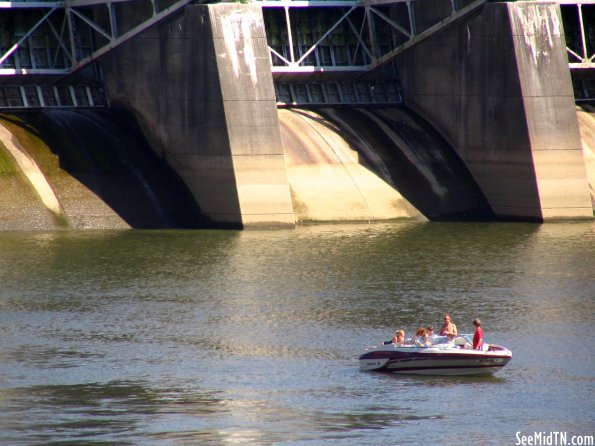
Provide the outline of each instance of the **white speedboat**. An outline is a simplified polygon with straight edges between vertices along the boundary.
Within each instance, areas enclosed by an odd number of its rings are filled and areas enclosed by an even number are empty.
[[[491,344],[485,344],[481,350],[473,350],[469,335],[461,335],[452,340],[443,336],[431,337],[431,346],[417,346],[410,344],[396,345],[392,343],[368,348],[359,358],[360,369],[368,371],[384,371],[393,373],[437,375],[470,375],[493,374],[508,364],[512,357],[512,352],[503,346]]]

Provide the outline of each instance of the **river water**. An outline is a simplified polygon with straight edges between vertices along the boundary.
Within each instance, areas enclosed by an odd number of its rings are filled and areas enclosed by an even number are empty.
[[[303,226],[287,231],[155,231],[0,232],[0,445],[60,444],[93,445],[211,445],[244,444],[312,445],[465,444],[492,445],[518,444],[518,435],[557,432],[592,436],[595,430],[595,349],[589,337],[595,322],[595,223],[536,224],[480,223],[392,223],[388,224]],[[390,338],[395,328],[404,328],[410,336],[419,323],[438,325],[447,311],[462,331],[471,331],[473,318],[482,318],[486,340],[505,345],[513,351],[513,361],[493,377],[407,377],[358,371],[357,357],[367,346]]]

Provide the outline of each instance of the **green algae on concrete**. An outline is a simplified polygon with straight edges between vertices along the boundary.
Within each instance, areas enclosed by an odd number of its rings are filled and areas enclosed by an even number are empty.
[[[9,175],[13,175],[17,173],[17,170],[14,164],[14,161],[8,152],[4,145],[0,140],[0,176]]]
[[[180,178],[176,176],[164,160],[158,159],[146,143],[136,123],[120,113],[112,111],[68,110],[23,111],[13,115],[0,115],[0,121],[12,136],[5,136],[41,171],[44,190],[55,196],[63,213],[62,219],[44,216],[48,211],[39,206],[41,202],[18,165],[12,162],[7,151],[3,150],[2,170],[13,172],[0,193],[0,230],[13,229],[29,229],[40,230],[64,228],[83,229],[170,228],[194,228],[206,225],[197,206]]]
[[[40,230],[64,228],[69,226],[65,216],[59,212],[52,212],[45,205],[39,191],[19,166],[19,162],[6,144],[23,153],[32,160],[14,133],[18,133],[22,137],[25,133],[21,132],[19,126],[12,123],[19,120],[9,115],[1,115],[0,123],[3,127],[3,135],[10,134],[9,139],[4,142],[0,141],[0,230]],[[43,180],[44,175],[37,169],[36,178]],[[56,205],[55,197],[53,198]]]
[[[31,156],[11,131],[5,126],[0,124],[0,134],[3,141],[4,149],[14,161],[11,165],[16,169],[18,177],[22,178],[25,188],[30,188],[35,194],[36,198],[43,206],[52,224],[58,227],[68,227],[68,223],[62,207],[51,186],[48,182],[46,176],[40,169],[38,164]],[[21,201],[12,201],[17,206]],[[27,140],[27,138],[22,137],[22,139]]]
[[[26,152],[31,156],[44,174],[49,175],[60,174],[59,161],[57,156],[51,152],[48,146],[38,135],[41,134],[39,128],[35,126],[30,122],[24,120],[20,116],[9,114],[0,114],[0,122],[7,128],[22,147],[26,148]]]

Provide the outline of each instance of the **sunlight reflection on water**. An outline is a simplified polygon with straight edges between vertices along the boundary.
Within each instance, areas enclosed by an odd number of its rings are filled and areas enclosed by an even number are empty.
[[[376,225],[304,226],[292,231],[115,231],[0,234],[0,443],[25,445],[68,441],[111,444],[325,444],[465,444],[514,444],[516,431],[554,430],[585,434],[594,431],[592,394],[594,384],[593,347],[582,338],[595,322],[595,223],[533,225],[527,224],[397,223]],[[389,338],[397,326],[411,334],[420,322],[438,325],[445,311],[451,313],[460,331],[471,331],[473,318],[481,317],[488,339],[512,348],[513,361],[494,377],[406,377],[359,372],[356,357],[369,345]]]

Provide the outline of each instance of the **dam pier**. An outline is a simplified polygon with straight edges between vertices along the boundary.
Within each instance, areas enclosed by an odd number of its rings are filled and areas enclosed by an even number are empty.
[[[549,221],[593,219],[595,201],[595,4],[589,1],[495,2],[480,0],[269,0],[240,3],[199,3],[186,0],[135,1],[68,0],[0,3],[0,229],[163,227],[227,227],[236,228],[291,227],[300,222],[392,220],[396,219]]]

